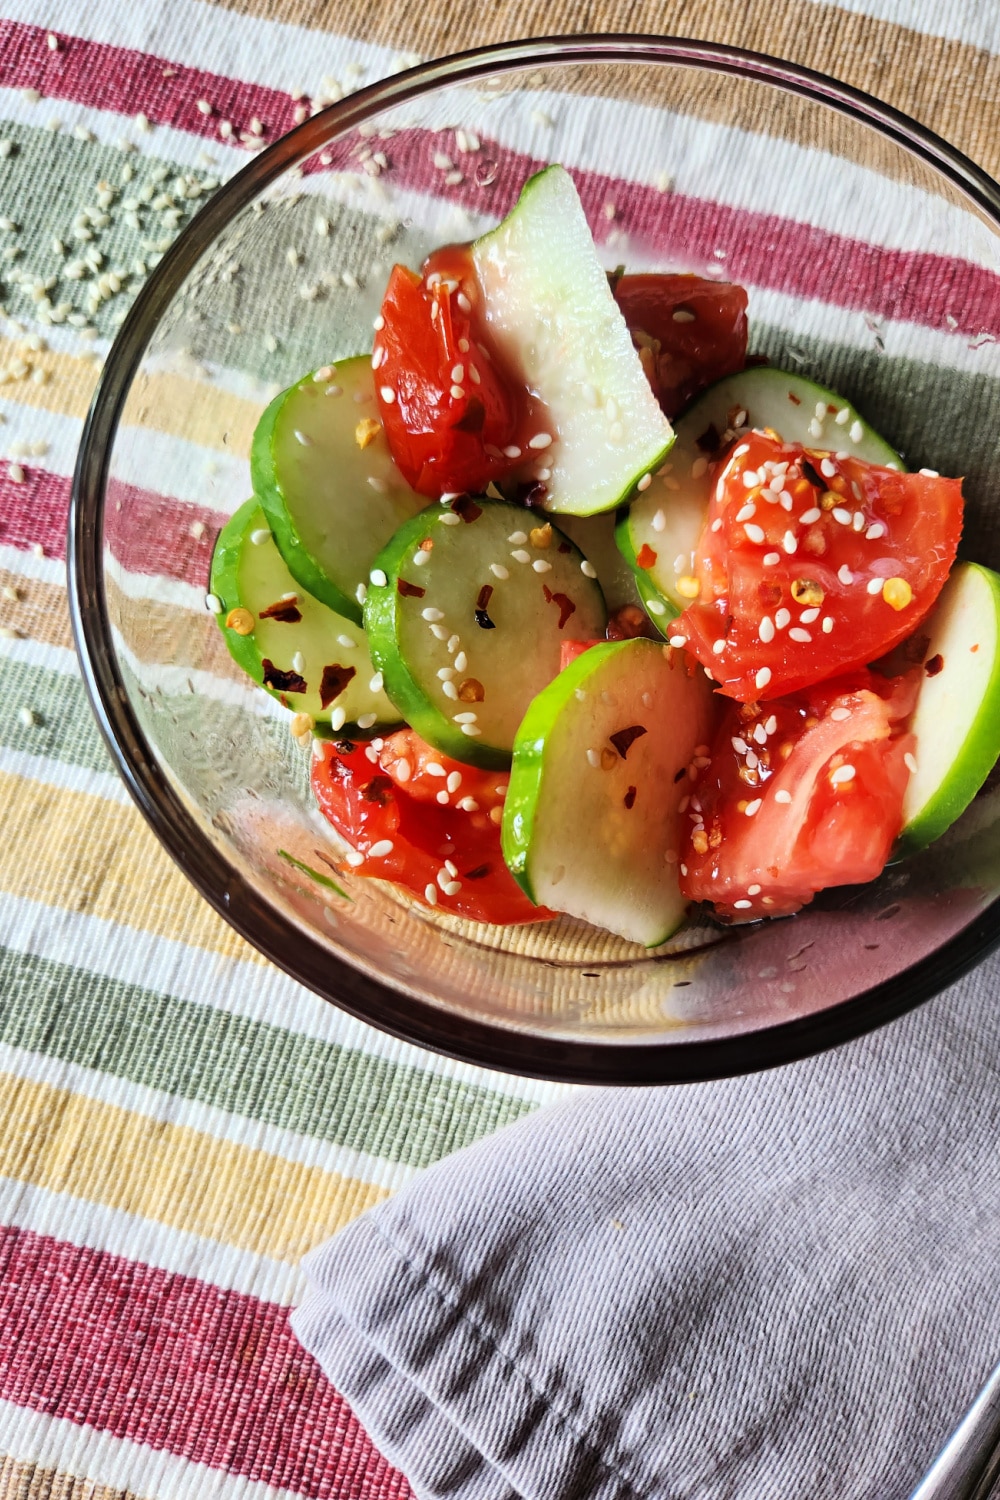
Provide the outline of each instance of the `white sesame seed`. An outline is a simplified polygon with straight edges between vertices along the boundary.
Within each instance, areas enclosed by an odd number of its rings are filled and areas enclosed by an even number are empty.
[[[387,493],[387,488],[386,482],[380,477],[375,475],[370,475],[367,479],[367,483],[372,489],[378,493]]]
[[[453,715],[453,721],[462,725],[477,723],[478,715],[475,711],[463,711]]]
[[[779,803],[784,804],[792,803],[792,793],[785,789],[780,789],[774,792],[774,800]]]
[[[586,752],[586,757],[590,766],[597,769],[600,765],[600,755],[595,749],[589,748]]]
[[[788,632],[789,638],[799,643],[809,643],[813,640],[810,632],[800,627],[792,627]]]
[[[369,580],[371,584],[377,587],[383,587],[387,586],[387,576],[382,569],[375,568],[370,571]]]
[[[386,856],[391,853],[394,847],[393,841],[389,839],[383,839],[378,841],[369,848],[369,857],[381,858]]]
[[[850,586],[854,581],[854,575],[847,564],[843,564],[838,570],[838,579],[844,586]]]
[[[836,521],[843,525],[850,525],[852,521],[852,513],[843,507],[835,507],[830,513]]]
[[[339,634],[337,637],[338,644],[347,649],[353,649],[357,644],[355,640],[345,634]]]
[[[833,617],[825,616],[822,622],[822,632],[827,634],[831,633],[834,627]]]
[[[766,615],[761,618],[758,629],[758,634],[761,641],[766,644],[773,640],[775,632],[774,624],[770,617]]]
[[[740,899],[733,902],[734,909],[750,909],[752,906],[752,902],[747,899]]]
[[[652,529],[658,533],[662,532],[665,528],[666,520],[663,509],[658,509],[654,515],[651,522]]]
[[[445,884],[442,888],[445,895],[454,896],[458,894],[462,888],[462,882],[453,879]]]
[[[206,594],[205,601],[206,608],[212,613],[217,615],[222,613],[223,607],[222,601],[214,594]]]
[[[915,758],[911,752],[906,752],[904,755],[904,763],[912,775],[915,774],[917,770],[917,763]]]
[[[313,440],[310,436],[301,430],[295,428],[294,433],[295,438],[300,445],[305,446],[313,446]]]
[[[540,574],[552,571],[552,564],[543,559],[537,559],[532,563],[532,567],[535,572]]]
[[[846,720],[850,717],[850,709],[843,706],[839,706],[831,710],[829,717],[833,721],[838,722],[842,722]]]
[[[876,521],[869,526],[866,532],[866,539],[871,540],[875,540],[879,539],[886,534],[887,529],[883,523]]]
[[[452,511],[444,511],[438,518],[439,523],[449,526],[452,526],[461,524],[461,518]]]
[[[363,729],[367,729],[373,726],[377,720],[377,713],[370,712],[358,717],[357,722],[359,728]]]
[[[805,525],[811,525],[820,520],[822,514],[819,508],[813,507],[800,514],[800,522]]]
[[[753,518],[756,513],[756,506],[752,501],[745,504],[736,515],[735,520],[740,523],[744,522]]]
[[[828,458],[823,458],[820,463],[820,471],[823,476],[827,478],[832,478],[836,476],[837,472],[836,464]]]
[[[529,447],[536,450],[542,450],[548,448],[552,442],[552,438],[550,434],[544,431],[535,434],[528,442]],[[641,480],[639,488],[643,487]]]
[[[293,671],[301,675],[305,669],[305,660],[301,651],[298,651],[293,655],[291,665]]]
[[[450,680],[454,677],[456,669],[450,665],[437,670],[437,677],[442,681]]]
[[[863,513],[859,511],[854,513],[852,520],[852,527],[855,532],[859,532],[865,528],[865,517]]]
[[[459,291],[456,298],[458,306],[463,313],[469,314],[472,309],[472,305],[468,297],[463,291]]]
[[[452,384],[450,387],[450,393],[453,398],[457,400],[462,398],[466,394],[464,388],[457,384]]]
[[[762,799],[758,798],[747,803],[744,809],[745,815],[750,817],[756,814],[760,807]]]
[[[346,721],[346,713],[343,707],[337,707],[331,712],[330,719],[330,725],[332,730],[337,731],[341,729]]]
[[[719,638],[714,641],[712,647],[713,654],[720,655],[724,652],[726,645],[726,640],[723,638]]]
[[[370,680],[369,684],[369,688],[373,693],[377,693],[381,691],[383,687],[383,674],[377,671]]]
[[[479,804],[475,799],[467,795],[457,803],[457,807],[461,810],[469,813],[479,811]]]
[[[736,736],[731,739],[732,748],[739,754],[746,755],[749,748],[747,742],[740,736]]]
[[[521,456],[521,449],[516,445],[509,445],[502,450],[504,456],[511,459],[515,459]]]
[[[523,545],[527,540],[527,534],[522,531],[516,531],[509,535],[507,539],[510,543],[517,545]]]
[[[424,897],[427,904],[432,906],[437,904],[438,897],[435,885],[429,883],[425,886],[424,893]]]
[[[785,553],[791,555],[797,552],[798,542],[794,533],[790,529],[784,533],[782,544]]]
[[[15,463],[10,463],[7,469],[8,478],[14,483],[20,484],[25,482],[26,475],[22,465]]]
[[[513,550],[511,555],[515,561],[523,564],[531,561],[530,553],[522,548]]]
[[[364,854],[352,850],[346,856],[346,863],[353,868],[356,868],[363,864],[365,858]]]
[[[468,737],[478,737],[482,732],[478,725],[471,723],[463,723],[461,726],[461,732]]]
[[[834,420],[839,425],[845,425],[848,421],[850,417],[850,409],[846,406],[837,411]]]
[[[597,575],[596,570],[591,562],[586,558],[581,561],[580,568],[582,573],[589,578],[596,578]]]
[[[780,561],[780,553],[772,551],[764,555],[763,562],[764,565],[770,567],[777,565]]]
[[[692,463],[691,470],[691,477],[696,479],[701,477],[706,473],[708,466],[707,458],[699,457]]]
[[[855,767],[849,764],[844,764],[832,772],[830,779],[832,784],[837,785],[845,784],[853,780],[856,774]]]
[[[762,544],[765,540],[765,532],[759,525],[751,523],[746,525],[744,529],[747,539],[754,544]]]
[[[510,577],[508,569],[502,565],[497,563],[490,563],[490,570],[499,580],[504,581]]]
[[[859,444],[862,440],[864,436],[864,429],[862,423],[856,420],[851,426],[849,430],[849,437],[852,443]]]
[[[808,431],[810,435],[817,438],[821,436],[823,429],[822,424],[818,419],[814,418],[809,422]]]
[[[681,323],[689,323],[696,320],[696,314],[687,309],[679,308],[674,311],[672,315],[673,322]]]
[[[458,691],[454,684],[450,679],[442,680],[441,686],[441,690],[444,695],[452,701],[457,701],[458,697]]]
[[[761,889],[761,885],[756,883],[748,886],[747,889],[748,896],[754,896],[760,893]]]
[[[421,617],[428,622],[436,622],[444,619],[444,612],[438,608],[432,607],[426,607],[421,612]]]
[[[655,599],[651,599],[646,602],[647,611],[657,616],[663,616],[666,612],[666,607],[664,603]]]
[[[460,787],[462,780],[462,773],[456,770],[449,773],[447,780],[447,790],[453,794]]]
[[[680,649],[687,645],[687,638],[680,634],[669,636],[668,644],[675,649]]]
[[[394,389],[389,386],[382,386],[380,389],[380,395],[383,401],[387,404],[393,404],[396,398]]]
[[[787,608],[783,607],[777,610],[775,614],[775,625],[778,630],[784,629],[789,625],[791,618],[790,612]]]
[[[430,553],[424,550],[418,548],[413,557],[413,564],[418,567],[426,565],[429,561],[430,557]]]
[[[814,607],[803,610],[800,614],[799,619],[802,624],[812,624],[819,616],[820,612],[819,608]]]
[[[769,684],[772,675],[770,669],[765,666],[758,670],[755,677],[755,685],[758,690],[765,688]]]
[[[465,651],[460,651],[455,657],[454,662],[455,670],[459,672],[465,671],[468,666],[468,660]]]
[[[756,488],[761,482],[762,476],[757,470],[749,469],[743,473],[742,478],[743,485],[748,489]]]

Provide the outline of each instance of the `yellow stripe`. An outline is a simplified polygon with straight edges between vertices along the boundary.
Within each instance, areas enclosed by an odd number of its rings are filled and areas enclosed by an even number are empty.
[[[263,1256],[293,1264],[322,1240],[388,1195],[385,1189],[201,1133],[183,1125],[161,1122],[63,1089],[0,1073],[0,1114],[5,1126],[0,1142],[0,1175],[119,1210]]]
[[[9,1454],[0,1455],[0,1500],[138,1500],[133,1490],[103,1484],[54,1468],[44,1468],[34,1463],[19,1462]]]
[[[124,426],[138,426],[181,437],[195,444],[245,458],[249,454],[251,437],[262,407],[209,384],[171,373],[140,375],[127,400],[122,419]],[[0,337],[0,369],[22,360],[31,367],[23,379],[3,384],[4,401],[83,420],[86,415],[98,375],[92,358],[51,351],[26,353],[22,342]],[[37,368],[46,372],[46,383],[37,384],[32,377]]]
[[[58,787],[0,771],[0,818],[5,834],[0,844],[0,890],[44,904],[81,912],[237,959],[266,962],[203,901],[152,835],[135,807],[111,802],[92,794]]]

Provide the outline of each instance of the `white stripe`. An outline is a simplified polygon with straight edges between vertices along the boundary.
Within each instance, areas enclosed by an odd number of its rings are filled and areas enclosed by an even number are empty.
[[[62,559],[45,556],[38,557],[30,550],[0,544],[0,568],[26,579],[61,588],[66,587],[66,565]]]
[[[121,804],[132,805],[132,800],[121,778],[114,771],[102,772],[42,755],[37,755],[0,746],[0,773],[35,781],[67,791],[95,797]]]
[[[223,1289],[281,1305],[294,1305],[300,1298],[305,1282],[297,1267],[168,1226],[143,1217],[14,1179],[0,1177],[0,1224],[16,1228],[155,1267],[167,1273],[196,1278]]]
[[[960,42],[994,53],[1000,53],[1000,12],[991,0],[947,0],[947,4],[931,3],[916,4],[914,0],[837,0],[837,8],[891,23],[924,35],[939,36],[948,40]]]
[[[302,1500],[298,1493],[240,1477],[102,1431],[91,1426],[37,1412],[0,1399],[0,1428],[3,1450],[13,1461],[72,1474],[115,1490],[128,1490],[139,1496],[155,1496],[158,1500],[244,1500]]]
[[[0,1043],[0,1072],[55,1088],[173,1127],[182,1127],[214,1139],[310,1168],[358,1180],[371,1186],[394,1192],[414,1175],[416,1168],[382,1160],[351,1148],[277,1127],[197,1100],[136,1083],[130,1080],[38,1053]]]
[[[513,1077],[453,1061],[421,1050],[373,1029],[313,994],[272,966],[226,956],[87,914],[0,892],[0,943],[17,951],[81,967],[119,981],[148,988],[214,1009],[281,1028],[329,1045],[360,1052],[398,1066],[461,1081],[533,1104],[561,1098],[573,1087]]]

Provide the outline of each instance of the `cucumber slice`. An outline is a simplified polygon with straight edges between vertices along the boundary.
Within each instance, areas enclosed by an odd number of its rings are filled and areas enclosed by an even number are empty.
[[[219,533],[213,555],[210,588],[223,607],[217,618],[232,657],[245,672],[291,710],[310,714],[318,724],[347,723],[366,729],[400,723],[400,716],[383,690],[371,686],[375,673],[363,631],[355,622],[337,614],[297,585],[279,553],[257,499],[248,500]],[[233,626],[253,623],[250,633],[242,634]],[[287,679],[303,681],[305,687],[296,690]],[[243,614],[231,620],[233,610]],[[278,605],[274,614],[263,613]]]
[[[376,560],[365,605],[365,622],[373,659],[383,673],[387,693],[417,733],[448,756],[483,767],[505,767],[509,762],[515,734],[528,703],[558,672],[562,639],[602,636],[607,621],[604,600],[597,582],[582,570],[594,571],[576,547],[544,518],[509,503],[463,497],[446,508],[433,507],[404,525]]]
[[[730,417],[745,411],[745,428],[773,428],[785,441],[800,443],[819,451],[846,451],[871,463],[905,468],[898,454],[868,426],[854,407],[833,392],[802,377],[769,367],[756,367],[722,379],[707,389],[676,423],[676,440],[666,468],[634,502],[617,529],[618,546],[635,573],[645,601],[656,597],[669,607],[669,617],[684,609],[690,601],[679,586],[679,580],[693,573],[693,558],[708,507],[711,477],[707,472],[713,430],[717,440],[731,426]],[[640,567],[637,560],[644,546],[656,559],[648,568]],[[821,421],[817,413],[821,407],[826,414]],[[664,620],[653,611],[658,626]]]
[[[955,567],[929,619],[923,623],[920,633],[929,635],[924,676],[910,728],[916,733],[916,769],[911,775],[903,801],[904,824],[896,855],[912,853],[936,840],[967,809],[1000,755],[1000,576],[979,564],[961,563]],[[940,668],[931,675],[925,675],[929,664]]]
[[[497,228],[473,243],[472,256],[483,293],[490,329],[509,365],[547,406],[554,441],[537,458],[548,473],[546,510],[585,516],[612,509],[626,500],[642,477],[661,462],[673,439],[672,429],[653,395],[623,317],[612,296],[572,180],[561,166],[553,165],[529,179],[512,211]]]
[[[594,567],[610,614],[626,605],[642,603],[633,569],[629,567],[615,542],[616,514],[612,512],[587,517],[579,517],[562,514],[559,518],[559,527],[577,546]]]
[[[426,499],[410,489],[393,462],[380,424],[362,433],[358,424],[379,421],[369,357],[361,355],[321,369],[330,376],[318,381],[313,373],[276,397],[264,412],[255,431],[251,453],[251,479],[281,553],[295,581],[321,602],[360,625],[363,617],[357,588],[366,581],[375,555],[404,521],[426,506]],[[362,435],[369,439],[365,447],[359,446]]]
[[[502,825],[503,850],[509,868],[532,900],[583,919],[650,948],[667,940],[683,922],[687,904],[678,886],[679,804],[691,785],[684,773],[699,745],[709,745],[717,706],[703,673],[688,674],[680,652],[645,639],[600,644],[583,653],[534,699],[518,732]],[[646,731],[628,741],[637,726]]]

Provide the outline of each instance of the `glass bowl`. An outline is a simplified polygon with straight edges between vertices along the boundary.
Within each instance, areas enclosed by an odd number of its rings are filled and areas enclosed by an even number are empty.
[[[521,42],[444,60],[379,83],[318,114],[255,158],[210,201],[166,255],[135,302],[106,366],[86,425],[74,483],[69,566],[74,630],[93,707],[124,780],[161,841],[210,903],[255,946],[301,982],[361,1018],[411,1041],[484,1066],[565,1080],[621,1084],[691,1080],[759,1069],[835,1044],[892,1018],[960,976],[1000,939],[1000,802],[989,786],[945,838],[865,888],[832,890],[795,918],[733,930],[698,920],[663,949],[651,953],[570,919],[510,930],[463,922],[423,909],[389,886],[329,872],[339,846],[308,794],[308,758],[288,734],[282,710],[235,669],[204,600],[214,534],[249,492],[248,442],[269,397],[314,366],[367,349],[389,265],[400,259],[415,267],[435,244],[469,238],[507,211],[529,171],[556,159],[573,169],[601,256],[609,268],[692,270],[749,287],[752,350],[831,386],[855,403],[913,466],[966,476],[965,555],[1000,567],[997,494],[1000,483],[1000,189],[968,160],[918,125],[849,88],[785,62],[695,41],[610,36]]]

